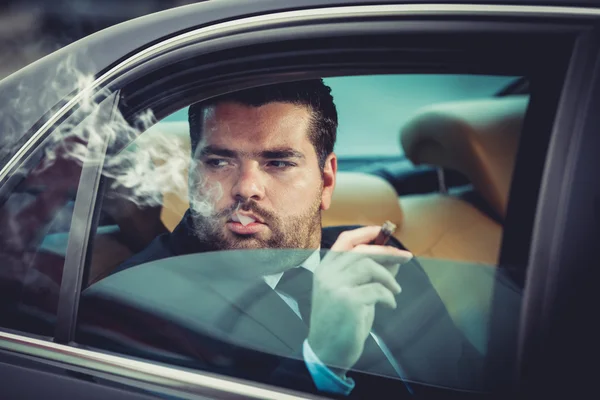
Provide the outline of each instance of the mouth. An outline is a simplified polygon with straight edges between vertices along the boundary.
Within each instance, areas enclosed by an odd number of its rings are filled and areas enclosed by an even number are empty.
[[[233,232],[237,234],[244,235],[255,234],[266,228],[266,224],[262,220],[256,216],[250,213],[243,213],[238,211],[233,214],[226,224],[228,228]]]

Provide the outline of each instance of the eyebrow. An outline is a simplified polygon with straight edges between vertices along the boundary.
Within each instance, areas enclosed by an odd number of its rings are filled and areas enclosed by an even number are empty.
[[[215,146],[207,146],[203,148],[202,148],[198,155],[201,157],[205,157],[211,155],[221,156],[223,157],[234,158],[236,157],[238,153],[232,150]]]
[[[288,147],[268,149],[256,153],[240,152],[225,148],[222,147],[209,145],[201,149],[200,153],[200,157],[204,157],[212,155],[230,158],[249,156],[256,156],[267,159],[282,159],[297,158],[304,159],[305,157],[303,153]]]
[[[290,148],[281,148],[279,149],[271,149],[263,151],[259,154],[262,158],[271,159],[276,159],[301,158],[301,159],[305,158],[303,153],[297,151]]]

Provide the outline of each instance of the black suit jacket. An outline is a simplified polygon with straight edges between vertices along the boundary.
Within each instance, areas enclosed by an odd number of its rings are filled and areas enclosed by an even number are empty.
[[[302,358],[301,346],[308,333],[308,328],[276,293],[261,280],[247,279],[222,279],[205,275],[194,277],[193,255],[209,249],[191,233],[188,214],[172,233],[159,236],[144,250],[121,265],[113,275],[86,290],[80,306],[80,342],[155,359],[155,354],[136,353],[122,344],[98,335],[96,327],[107,329],[106,315],[110,314],[121,330],[130,322],[129,334],[160,349],[188,355],[192,358],[182,364],[307,392],[318,393]],[[400,268],[397,278],[403,289],[396,299],[398,306],[396,310],[377,308],[373,330],[383,339],[402,368],[416,394],[429,394],[436,386],[478,390],[482,360],[476,350],[454,324],[441,300],[419,263],[414,259]],[[393,398],[402,398],[408,394],[404,385],[384,356],[361,364],[369,366],[366,370],[347,373],[357,382],[350,398],[367,398],[389,394]],[[142,308],[157,316],[170,305],[178,308],[190,320],[208,334],[200,340],[190,330],[171,328],[156,333],[156,322],[143,329],[147,316],[139,316]],[[331,248],[340,233],[359,226],[342,226],[322,229],[321,251]],[[138,305],[125,310],[119,296],[140,287],[142,281],[145,286],[135,294]],[[214,263],[219,271],[227,269],[221,251]],[[392,238],[388,244],[403,249],[402,243]],[[203,263],[209,263],[213,253],[204,253]],[[164,267],[170,257],[179,264]],[[161,275],[153,290],[151,280]],[[201,300],[191,301],[196,296],[202,293]],[[233,260],[234,267],[244,262]],[[175,293],[168,288],[177,288]]]

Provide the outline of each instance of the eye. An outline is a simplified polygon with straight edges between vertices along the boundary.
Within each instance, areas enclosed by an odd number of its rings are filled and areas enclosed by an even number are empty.
[[[204,160],[204,164],[211,168],[221,168],[226,166],[230,164],[229,163],[226,159],[210,158],[212,159],[208,159]]]
[[[291,167],[295,166],[295,164],[291,162],[278,160],[270,160],[267,165],[278,169],[282,169]]]

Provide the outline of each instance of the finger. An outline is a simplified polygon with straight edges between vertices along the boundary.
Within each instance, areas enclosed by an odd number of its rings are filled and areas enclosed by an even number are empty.
[[[348,273],[350,274],[349,283],[352,285],[358,286],[370,283],[379,283],[395,294],[401,293],[401,288],[390,271],[381,265],[372,260],[363,260],[363,262],[353,264],[352,266],[348,268]]]
[[[345,231],[340,234],[331,249],[333,251],[349,251],[359,244],[366,244],[374,240],[380,232],[381,228],[380,226],[368,226],[346,231]]]
[[[395,298],[392,292],[380,283],[370,283],[358,287],[354,289],[353,294],[359,303],[366,305],[372,305],[380,303],[394,309],[398,306],[397,305]]]
[[[347,251],[332,251],[331,249],[327,249],[323,261],[318,266],[325,265],[327,270],[332,273],[338,273],[345,269],[349,266],[366,259],[370,258],[369,254],[364,254],[359,252]]]
[[[345,269],[347,265],[350,265],[355,262],[365,257],[365,255],[357,253],[349,252],[337,252],[329,250],[326,250],[325,257],[324,255],[322,262],[316,267],[315,274],[320,274],[324,273],[331,274],[339,274],[341,270]]]
[[[395,271],[393,275],[397,273],[400,265],[406,263],[412,259],[414,255],[408,251],[398,249],[390,246],[368,245],[358,245],[351,251],[347,251],[339,252],[328,250],[325,255],[322,265],[327,265],[328,271],[340,271],[355,263],[367,258],[371,258],[391,271]]]
[[[405,263],[409,261],[413,258],[413,254],[410,252],[405,250],[401,250],[394,247],[388,246],[370,245],[362,244],[357,246],[351,251],[355,252],[377,256],[376,260],[389,260],[390,263],[399,264]]]

